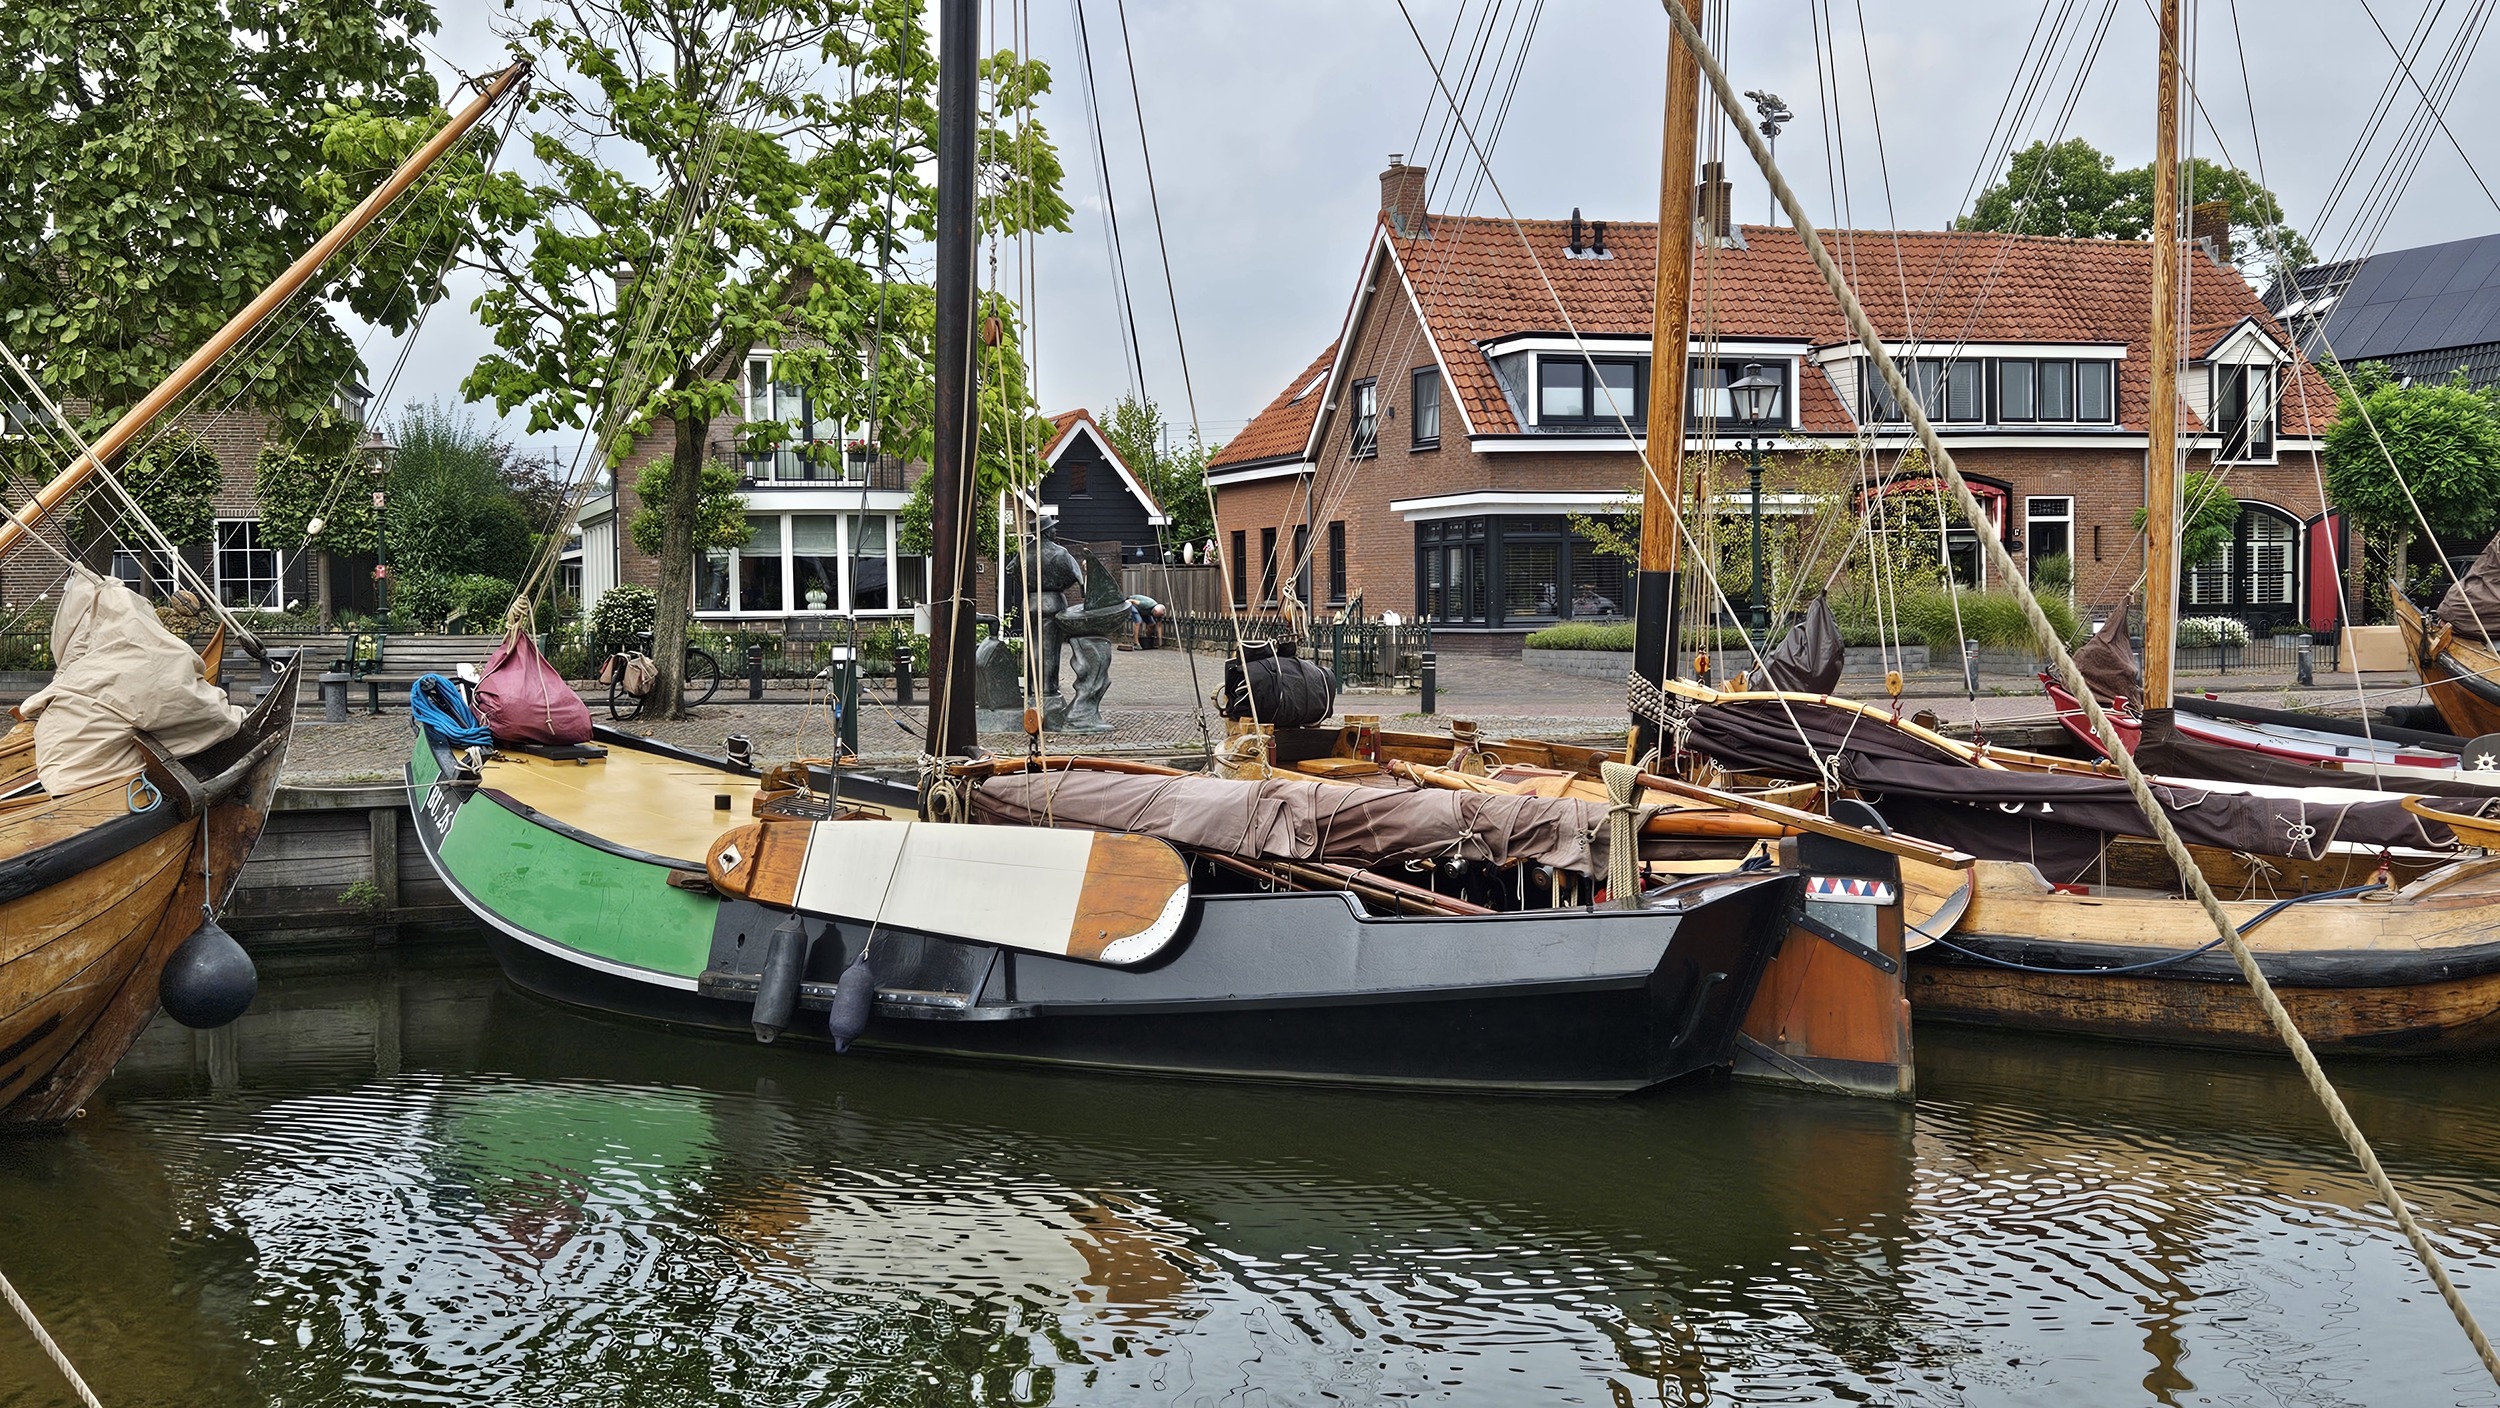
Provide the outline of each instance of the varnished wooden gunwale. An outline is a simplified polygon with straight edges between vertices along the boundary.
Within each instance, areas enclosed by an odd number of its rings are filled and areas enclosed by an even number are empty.
[[[2460,737],[2469,739],[2500,730],[2500,656],[2469,641],[2458,639],[2451,627],[2426,618],[2399,593],[2393,604],[2394,615],[2409,654],[2423,680],[2425,690],[2451,731]]]

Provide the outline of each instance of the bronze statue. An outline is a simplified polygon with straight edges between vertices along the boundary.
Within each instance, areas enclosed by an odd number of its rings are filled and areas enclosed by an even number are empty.
[[[1101,733],[1113,731],[1101,718],[1100,705],[1108,690],[1114,647],[1111,636],[1131,621],[1130,605],[1116,578],[1088,547],[1059,542],[1055,519],[1045,517],[1034,534],[1004,565],[1010,580],[1026,593],[1027,647],[1040,650],[1043,727],[1052,732]],[[1075,679],[1072,698],[1061,695],[1059,655],[1063,644],[1071,655]]]

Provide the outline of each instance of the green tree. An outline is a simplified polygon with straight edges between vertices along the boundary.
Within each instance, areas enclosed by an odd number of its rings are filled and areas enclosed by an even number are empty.
[[[418,39],[437,25],[426,0],[387,0],[305,7],[202,0],[153,0],[139,11],[104,0],[45,0],[10,7],[0,22],[8,57],[0,104],[0,336],[29,356],[54,397],[88,406],[98,426],[133,403],[286,266],[444,120]],[[332,307],[398,331],[439,292],[445,240],[461,237],[466,220],[401,220],[392,239],[366,242],[352,268],[335,268],[322,294],[292,304],[294,335],[261,340],[228,384],[293,430],[336,428],[322,416],[360,362]]]
[[[260,531],[264,543],[284,551],[310,550],[319,622],[326,631],[335,621],[335,607],[330,587],[332,555],[359,555],[373,553],[378,515],[370,498],[380,480],[362,454],[314,455],[281,443],[264,447],[255,466],[256,498],[260,508]]]
[[[2339,411],[2325,438],[2326,487],[2330,498],[2391,565],[2397,580],[2405,580],[2405,558],[2419,528],[2414,505],[2437,536],[2479,543],[2500,523],[2500,408],[2458,378],[2444,383],[2397,384],[2384,368],[2361,367],[2338,379]]]
[[[1175,549],[1184,542],[1205,542],[1214,536],[1214,524],[1205,489],[1205,467],[1213,452],[1194,434],[1181,445],[1169,445],[1170,430],[1156,401],[1125,394],[1110,409],[1102,420],[1103,432],[1168,514],[1171,522],[1162,535]]]
[[[716,459],[702,466],[693,539],[695,552],[736,548],[746,545],[751,531],[746,515],[746,503],[736,469]],[[629,521],[629,531],[639,551],[657,558],[664,550],[668,519],[658,506],[673,499],[671,480],[676,471],[674,460],[654,460],[641,471],[634,487],[641,504]]]
[[[893,243],[934,236],[935,59],[920,0],[571,0],[510,36],[516,51],[543,51],[530,144],[544,177],[486,203],[480,250],[489,283],[476,308],[497,342],[466,381],[466,394],[529,410],[533,431],[572,426],[601,433],[611,466],[624,462],[625,438],[670,423],[672,467],[662,502],[661,581],[689,582],[697,542],[709,427],[737,405],[740,354],[752,346],[779,349],[776,378],[806,387],[850,424],[876,423],[888,455],[926,457],[932,320],[891,272]],[[981,227],[1002,234],[1067,226],[1058,161],[1030,105],[1049,83],[1045,67],[1004,52],[983,63],[983,95],[994,107],[981,140]],[[661,593],[654,642],[668,715],[681,712],[679,670],[692,608],[687,592]]]
[[[1002,334],[994,345],[977,349],[977,409],[981,425],[973,493],[975,521],[970,546],[974,554],[986,556],[998,539],[997,509],[1002,495],[1037,483],[1042,471],[1039,453],[1054,432],[1051,423],[1038,412],[1015,332],[1017,321],[1011,301],[991,293],[983,298],[984,317],[997,319]],[[921,477],[899,514],[898,547],[913,553],[929,552],[932,476]],[[934,335],[934,302],[927,289],[911,289],[909,306],[912,323],[923,346]],[[928,417],[933,414],[933,378],[921,383],[905,414],[922,429],[917,444],[926,445]]]
[[[2180,564],[2191,567],[2208,562],[2236,537],[2240,506],[2219,477],[2202,471],[2192,471],[2184,476],[2180,496],[2182,521],[2178,536]],[[2131,521],[2135,532],[2144,532],[2149,517],[2146,508],[2135,509]]]
[[[169,542],[179,547],[209,543],[214,534],[215,504],[223,482],[223,469],[213,450],[197,436],[177,428],[153,439],[144,450],[120,467],[117,476],[133,501]],[[129,520],[128,510],[120,498],[101,486],[82,491],[75,502],[72,536],[90,548],[112,542],[138,549],[150,546],[153,539]]]
[[[2122,169],[2087,140],[2076,136],[2054,144],[2037,142],[2011,155],[2005,179],[1981,192],[1955,229],[2127,240],[2149,239],[2152,214],[2152,165]],[[2253,278],[2307,265],[2315,258],[2305,239],[2288,222],[2278,199],[2248,174],[2201,157],[2181,163],[2182,204],[2218,201],[2228,204],[2236,263]]]
[[[527,511],[506,482],[514,451],[488,427],[443,404],[410,406],[396,425],[385,542],[395,569],[443,575],[482,574],[516,582],[537,549]]]

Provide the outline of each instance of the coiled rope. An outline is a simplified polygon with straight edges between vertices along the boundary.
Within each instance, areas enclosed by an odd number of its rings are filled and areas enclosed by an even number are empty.
[[[1723,67],[1686,12],[1687,0],[1661,0],[1680,42],[1692,48],[1714,95],[1742,138],[1849,324],[1892,395],[1911,418],[1935,473],[1945,480],[1995,570],[2016,592],[2027,621],[2060,677],[2082,705],[2095,734],[2120,773],[2164,849],[2229,950],[2244,979],[2330,1120],[2386,1205],[2494,1382],[2500,1384],[2500,1357],[2456,1287],[2439,1254],[2350,1113],[2153,792],[2146,776],[2125,747],[2002,541],[1988,528],[1988,519],[1867,315],[1729,82]],[[2171,231],[2154,231],[2155,239],[2174,237]],[[2175,349],[2155,349],[2156,356],[2175,355]]]
[[[102,1408],[102,1404],[64,1352],[43,1326],[5,1274],[0,1274],[0,1294],[25,1325],[42,1350],[71,1386],[85,1408]]]

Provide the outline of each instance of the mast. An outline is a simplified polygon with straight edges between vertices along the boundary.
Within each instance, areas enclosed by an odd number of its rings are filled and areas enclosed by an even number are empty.
[[[97,439],[65,470],[46,483],[23,509],[0,518],[0,554],[4,554],[56,507],[132,443],[161,414],[192,387],[226,353],[306,286],[322,265],[410,187],[493,107],[530,67],[525,59],[504,71],[389,177],[291,264],[287,270]]]
[[[1638,568],[1636,580],[1634,674],[1643,681],[1659,681],[1681,672],[1679,633],[1682,475],[1695,195],[1694,185],[1701,83],[1698,55],[1671,30],[1664,112],[1652,336]],[[1647,754],[1657,743],[1656,722],[1635,716],[1634,758]],[[1669,5],[1688,8],[1697,34],[1706,20],[1706,0],[1665,0]]]
[[[976,255],[974,220],[975,67],[980,33],[977,0],[940,0],[935,315],[934,445],[931,500],[930,691],[925,739],[929,753],[940,758],[966,756],[978,744],[969,671],[973,649],[974,606],[968,592],[977,417],[972,408],[975,389],[973,314]]]
[[[2181,480],[2176,451],[2178,353],[2176,294],[2178,267],[2178,122],[2180,0],[2160,0],[2159,75],[2152,222],[2153,265],[2151,299],[2147,471],[2147,564],[2141,706],[2147,710],[2170,708],[2180,576],[2178,510]]]

